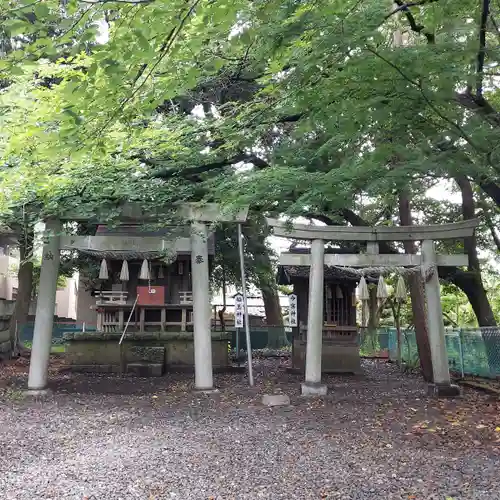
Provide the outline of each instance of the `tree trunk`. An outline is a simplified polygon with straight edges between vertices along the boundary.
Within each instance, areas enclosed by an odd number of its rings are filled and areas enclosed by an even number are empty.
[[[9,327],[11,346],[11,355],[16,356],[26,350],[19,339],[22,327],[28,322],[30,302],[31,303],[33,283],[33,265],[32,258],[34,233],[31,229],[23,240],[22,238],[19,243],[20,257],[20,263],[18,271],[18,287],[16,300]]]
[[[475,235],[464,239],[464,247],[469,259],[468,273],[467,274],[470,285],[467,284],[467,280],[463,278],[461,280],[467,289],[472,288],[470,295],[464,290],[467,294],[473,308],[478,321],[479,326],[496,326],[495,318],[482,281],[480,263],[477,252],[477,240]],[[472,187],[470,181],[464,176],[459,176],[455,178],[462,194],[462,212],[464,220],[469,220],[475,218],[475,204]]]
[[[408,280],[410,291],[413,319],[415,328],[416,340],[422,373],[425,381],[430,382],[433,380],[432,358],[431,357],[427,323],[426,320],[426,311],[425,300],[421,278],[420,274],[410,274]],[[413,225],[409,199],[406,193],[401,192],[399,195],[399,215],[401,225],[408,226]],[[416,254],[416,249],[415,243],[410,241],[405,241],[404,246],[406,254]]]
[[[377,330],[380,320],[380,314],[377,296],[377,287],[370,285],[368,287],[369,292],[368,309],[368,319],[365,338],[362,343],[366,346],[369,345],[372,355],[375,355],[379,349],[377,345]]]
[[[282,347],[283,337],[284,339],[283,319],[275,277],[275,273],[267,247],[263,243],[263,251],[259,257],[260,271],[258,274],[258,284],[262,294],[266,318],[266,322],[268,329],[268,347],[273,348],[277,348]]]
[[[458,273],[455,277],[455,282],[466,294],[473,309],[480,327],[497,326],[493,311],[489,302],[482,280],[480,264],[477,252],[477,240],[475,235],[464,239],[464,247],[469,259],[468,273]],[[473,219],[475,216],[475,204],[473,191],[470,181],[464,176],[457,176],[455,179],[462,193],[462,213],[464,220]],[[500,371],[499,365],[498,367],[496,338],[492,335],[483,335],[483,339],[486,349],[490,371],[493,373]]]
[[[274,288],[263,286],[261,289],[266,317],[266,321],[268,325],[283,327],[283,319],[279,300],[278,291]]]
[[[496,228],[491,218],[488,214],[485,214],[485,222],[487,226],[490,231],[492,238],[496,246],[498,254],[499,252],[500,254],[500,234],[498,233]]]

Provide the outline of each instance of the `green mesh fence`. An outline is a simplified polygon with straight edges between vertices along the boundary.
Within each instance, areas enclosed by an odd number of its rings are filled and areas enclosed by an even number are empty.
[[[450,370],[459,374],[481,376],[491,378],[500,377],[500,327],[484,327],[482,328],[459,328],[446,330],[445,336]],[[378,328],[373,333],[361,329],[358,339],[362,356],[370,356],[383,357],[397,361],[397,335],[396,328]],[[293,329],[280,326],[265,326],[259,327],[251,326],[251,335],[252,349],[277,349],[290,348],[297,329]],[[402,355],[403,361],[411,366],[419,366],[418,350],[414,331],[402,330]],[[53,333],[53,344],[63,343],[62,335],[67,331],[81,330],[82,325],[71,323],[55,323]],[[33,334],[33,324],[26,324],[20,329],[20,339],[24,342],[31,342]],[[246,350],[246,337],[244,329],[238,329],[239,349]],[[230,343],[232,348],[236,348],[236,330],[230,329],[231,338]]]
[[[258,327],[250,326],[250,332],[251,344],[252,350],[263,349],[280,349],[291,346],[292,338],[292,332],[285,327],[279,326],[272,326]],[[231,335],[230,345],[232,349],[235,349],[237,344],[236,339],[238,334],[239,348],[241,350],[246,350],[246,333],[244,328],[236,330],[232,329],[227,330]]]
[[[446,345],[450,370],[457,373],[467,375],[474,375],[492,378],[500,377],[500,327],[484,327],[482,328],[467,328],[447,329],[445,335]],[[397,333],[395,328],[379,328],[374,332],[360,335],[360,353],[364,356],[373,356],[388,357],[392,360],[397,361]],[[402,357],[404,362],[413,366],[419,366],[418,350],[414,331],[402,331]]]

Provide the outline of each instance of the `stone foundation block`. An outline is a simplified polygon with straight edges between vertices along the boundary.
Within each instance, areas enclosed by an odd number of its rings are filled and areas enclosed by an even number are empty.
[[[284,394],[267,394],[262,397],[262,403],[267,406],[271,407],[278,406],[286,406],[290,405],[290,399],[288,395]]]
[[[327,385],[319,383],[315,383],[303,382],[301,385],[301,392],[302,396],[325,396],[327,393]]]
[[[71,370],[76,372],[91,373],[120,373],[120,367],[116,365],[106,364],[91,364],[87,365],[81,364],[71,365]]]
[[[6,353],[10,352],[11,348],[10,340],[4,342],[0,342],[0,353]]]
[[[138,362],[143,362],[155,364],[163,364],[165,360],[165,347],[147,346],[132,346],[127,354],[127,358],[130,358],[131,362],[137,361]]]
[[[428,394],[430,397],[443,398],[451,398],[460,397],[461,393],[460,387],[458,385],[450,384],[439,384],[429,383],[428,386]]]
[[[126,367],[126,372],[134,374],[141,377],[158,377],[163,375],[164,365],[159,363],[129,363]]]

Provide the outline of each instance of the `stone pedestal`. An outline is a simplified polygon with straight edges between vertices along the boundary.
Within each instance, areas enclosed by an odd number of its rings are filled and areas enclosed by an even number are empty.
[[[302,396],[325,396],[327,393],[327,387],[325,384],[317,383],[313,383],[303,382],[301,385],[301,392]]]
[[[439,384],[429,383],[428,386],[428,394],[430,397],[445,398],[453,398],[460,397],[461,393],[460,387],[458,385],[450,384]]]

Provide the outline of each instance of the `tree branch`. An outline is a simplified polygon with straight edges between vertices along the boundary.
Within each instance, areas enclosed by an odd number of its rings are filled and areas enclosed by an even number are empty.
[[[367,45],[366,49],[380,59],[397,71],[403,78],[405,80],[417,88],[431,110],[444,121],[457,131],[460,136],[472,147],[479,152],[483,154],[487,154],[487,152],[483,150],[473,142],[471,138],[460,125],[449,118],[443,113],[438,108],[427,95],[420,82],[418,82],[413,79],[404,72],[395,64],[372,48]]]
[[[479,185],[482,190],[489,196],[493,199],[498,207],[500,207],[500,185],[494,182],[490,181],[482,181],[484,182],[479,182]]]
[[[183,176],[194,176],[222,168],[242,162],[248,163],[252,163],[256,168],[261,169],[269,167],[269,163],[265,160],[249,153],[241,152],[230,157],[224,158],[220,160],[205,164],[192,167],[180,168],[172,168],[166,169],[160,172],[153,173],[152,177],[164,179],[168,179],[178,175]],[[140,157],[135,157],[138,159],[148,165],[157,167],[161,165],[161,163],[157,161]]]
[[[488,228],[490,231],[493,240],[497,248],[498,252],[500,252],[500,235],[499,235],[491,218],[488,214],[485,214],[485,223]]]
[[[476,82],[476,97],[481,99],[483,92],[483,75],[484,65],[486,50],[486,34],[487,22],[489,14],[490,6],[490,0],[482,0],[482,6],[480,23],[479,36],[479,49],[477,57]]]
[[[92,4],[107,4],[112,3],[133,4],[131,5],[140,4],[149,4],[154,2],[156,0],[80,0],[81,3]]]
[[[387,19],[393,15],[401,11],[406,11],[411,7],[423,5],[436,2],[439,0],[421,0],[419,1],[409,2],[405,3],[401,2],[395,2],[398,6],[397,8],[392,11],[392,12],[385,16],[385,19]]]
[[[412,31],[419,34],[423,34],[426,38],[429,44],[435,44],[435,37],[433,33],[426,32],[424,31],[425,27],[422,25],[417,24],[415,18],[411,12],[410,13],[409,7],[427,4],[430,3],[436,2],[439,0],[423,0],[415,2],[405,3],[401,0],[395,0],[395,2],[399,7],[393,11],[384,18],[387,19],[396,13],[402,11],[404,12],[409,24]]]

